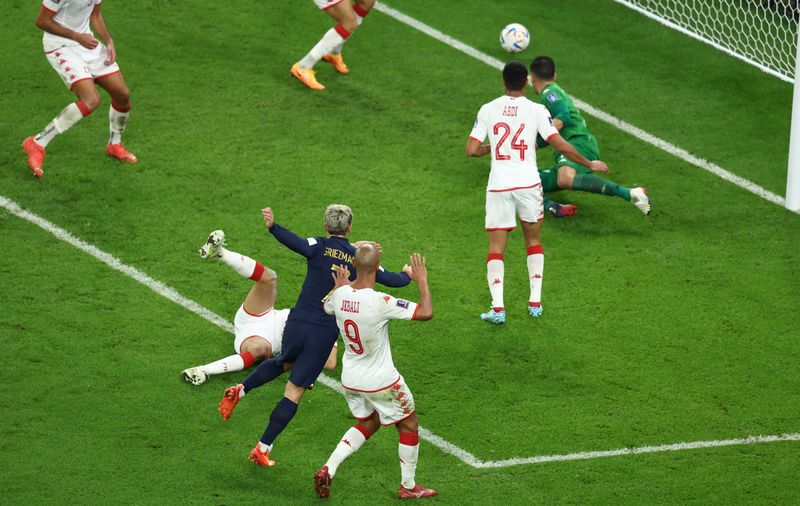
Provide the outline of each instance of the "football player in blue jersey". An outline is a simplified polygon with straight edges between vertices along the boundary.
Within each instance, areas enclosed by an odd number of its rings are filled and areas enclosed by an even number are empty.
[[[293,363],[283,396],[272,411],[265,431],[256,447],[251,451],[249,458],[258,465],[266,467],[275,464],[270,455],[274,441],[295,415],[299,403],[306,389],[312,385],[321,372],[339,333],[335,318],[324,311],[323,300],[334,287],[333,271],[350,266],[357,248],[347,239],[352,230],[352,211],[347,205],[332,204],[325,210],[324,221],[325,237],[303,238],[276,223],[272,209],[266,208],[262,210],[264,221],[270,233],[283,245],[307,259],[307,274],[299,297],[287,320],[283,337],[283,347],[280,355],[263,362],[240,384],[227,388],[219,405],[219,410],[224,420],[228,420],[239,399],[251,390],[277,378],[284,372],[284,363]],[[401,287],[410,284],[411,267],[407,265],[398,273],[386,271],[381,266],[377,273],[377,282],[389,287]]]

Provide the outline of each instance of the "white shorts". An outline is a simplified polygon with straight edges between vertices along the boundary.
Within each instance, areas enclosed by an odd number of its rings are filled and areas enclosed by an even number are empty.
[[[91,50],[81,46],[65,46],[50,50],[45,53],[48,61],[61,78],[67,87],[71,89],[74,84],[80,81],[105,77],[121,71],[116,62],[106,66],[107,50],[104,45],[99,44],[96,48]]]
[[[354,417],[360,420],[366,420],[377,410],[380,421],[383,426],[395,424],[411,416],[415,411],[414,399],[402,376],[399,376],[398,380],[390,386],[376,392],[365,392],[344,388],[344,395],[350,410]]]
[[[273,308],[259,315],[253,315],[247,312],[242,305],[238,310],[234,319],[234,325],[235,335],[234,348],[237,353],[241,353],[241,347],[243,342],[249,338],[260,338],[269,342],[272,348],[272,356],[277,356],[281,350],[283,332],[290,310],[286,309],[277,310]]]
[[[338,4],[344,0],[314,0],[314,2],[320,10],[326,10]]]
[[[516,219],[517,215],[523,222],[536,223],[543,219],[544,215],[543,200],[543,195],[541,183],[531,188],[506,191],[486,191],[486,212],[485,227],[487,231],[498,230],[512,230],[516,228]]]

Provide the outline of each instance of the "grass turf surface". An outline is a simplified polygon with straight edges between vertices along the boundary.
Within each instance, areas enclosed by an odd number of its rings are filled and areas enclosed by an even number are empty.
[[[393,323],[394,360],[415,393],[422,425],[485,460],[786,432],[800,430],[796,304],[800,291],[796,247],[800,218],[588,117],[616,182],[648,185],[656,208],[648,220],[622,200],[584,194],[557,195],[581,206],[578,218],[546,222],[545,319],[524,319],[527,288],[522,239],[513,232],[507,256],[507,327],[489,327],[476,320],[489,301],[484,279],[483,191],[489,161],[463,158],[465,138],[479,106],[501,93],[497,71],[375,12],[344,49],[353,74],[340,78],[322,62],[318,77],[330,89],[312,94],[289,77],[288,69],[330,24],[311,4],[262,6],[141,0],[103,6],[135,104],[125,142],[143,161],[131,168],[103,158],[107,103],[50,146],[43,181],[32,180],[17,144],[42,126],[70,99],[40,53],[40,34],[31,26],[36,8],[17,0],[10,7],[8,72],[2,76],[4,121],[0,125],[1,193],[229,318],[249,286],[222,265],[203,265],[194,252],[211,229],[224,227],[233,249],[256,257],[280,273],[279,307],[292,304],[304,276],[303,261],[264,234],[258,209],[273,205],[279,222],[303,235],[319,234],[322,210],[329,201],[348,202],[356,212],[354,237],[381,240],[387,267],[398,268],[415,249],[427,254],[437,316],[430,324]],[[236,373],[195,389],[180,382],[179,370],[230,353],[231,336],[12,215],[0,213],[0,229],[12,246],[0,259],[0,341],[8,365],[2,371],[2,485],[11,503],[43,502],[242,503],[259,500],[303,504],[313,499],[310,479],[350,423],[345,401],[324,387],[311,392],[275,448],[279,467],[264,472],[245,460],[282,388],[276,382],[244,401],[228,425],[214,411],[222,389],[245,375]],[[541,2],[497,2],[487,6],[409,0],[393,6],[504,60],[496,41],[500,26],[516,20],[530,27],[534,40],[524,59],[547,52],[557,60],[561,85],[576,96],[774,191],[783,193],[791,87],[614,4],[566,1],[553,13]],[[797,442],[476,471],[423,441],[418,479],[440,491],[443,503],[674,503],[797,502],[795,482]],[[384,429],[339,470],[331,503],[353,504],[390,501],[399,477],[393,431]],[[413,286],[396,292],[414,299]]]

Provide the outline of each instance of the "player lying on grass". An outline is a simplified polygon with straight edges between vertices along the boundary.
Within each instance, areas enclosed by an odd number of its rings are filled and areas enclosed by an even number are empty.
[[[357,276],[353,283],[349,284],[349,273],[341,269],[334,274],[335,288],[326,301],[324,307],[326,313],[334,315],[345,345],[342,361],[342,384],[346,401],[352,414],[359,422],[345,433],[326,463],[315,475],[315,490],[320,497],[329,498],[331,482],[341,463],[360,448],[381,426],[395,425],[399,435],[398,451],[402,478],[398,494],[399,498],[420,498],[438,495],[436,491],[422,486],[414,481],[419,451],[418,422],[413,395],[394,365],[389,342],[388,325],[390,319],[411,320],[430,320],[434,316],[424,257],[417,254],[411,256],[412,279],[417,283],[420,294],[420,304],[396,298],[374,290],[380,259],[379,250],[370,244],[358,248],[353,261]]]
[[[186,369],[182,372],[185,380],[195,385],[203,384],[209,376],[244,370],[259,361],[279,355],[281,351],[284,328],[290,309],[274,309],[277,296],[277,273],[255,260],[225,248],[225,233],[220,229],[209,234],[207,241],[199,251],[201,258],[206,259],[216,258],[230,267],[241,276],[254,281],[253,285],[245,299],[237,311],[234,320],[234,354],[207,364]],[[324,366],[327,371],[336,367],[336,345],[334,345]],[[283,366],[288,370],[292,364],[287,363]]]
[[[29,167],[37,177],[42,177],[45,149],[56,136],[65,132],[99,106],[101,99],[95,84],[106,90],[111,97],[109,116],[110,132],[106,151],[107,155],[126,163],[135,163],[138,159],[122,145],[121,138],[128,122],[130,106],[129,91],[116,61],[116,49],[101,12],[101,0],[43,0],[35,25],[44,31],[43,42],[45,57],[64,83],[76,96],[78,100],[68,105],[38,134],[24,139],[22,146],[26,153]],[[97,40],[89,26],[106,42],[105,46]]]
[[[325,313],[322,300],[333,289],[334,283],[330,273],[351,264],[356,249],[347,239],[352,230],[352,211],[348,206],[333,204],[326,208],[323,225],[327,236],[304,239],[275,223],[272,208],[262,209],[265,224],[273,236],[288,248],[307,259],[307,274],[300,294],[294,307],[289,314],[284,330],[281,355],[264,361],[240,384],[227,388],[219,405],[219,411],[224,420],[228,420],[240,399],[251,390],[275,379],[285,372],[284,363],[293,363],[283,396],[272,411],[266,429],[255,448],[250,452],[249,459],[261,466],[272,466],[275,462],[269,458],[274,441],[295,416],[299,403],[305,392],[316,380],[328,358],[339,334],[335,318]],[[379,267],[376,281],[386,286],[399,287],[406,286],[410,281],[411,266],[404,266],[403,272],[397,273],[386,271]]]
[[[504,95],[481,107],[466,146],[466,156],[480,157],[491,153],[491,166],[486,192],[486,210],[485,227],[489,240],[489,252],[487,258],[487,280],[492,300],[492,309],[480,315],[482,320],[496,324],[505,323],[506,315],[503,298],[504,282],[504,254],[510,231],[516,228],[516,219],[519,215],[527,250],[527,263],[530,287],[528,310],[531,317],[542,316],[541,297],[544,255],[541,239],[541,224],[544,215],[542,189],[536,162],[536,138],[541,136],[568,159],[602,172],[608,172],[606,164],[598,160],[589,161],[559,135],[546,108],[525,98],[525,87],[528,82],[528,70],[521,61],[511,61],[503,68]],[[482,144],[488,135],[490,143]]]
[[[329,14],[337,23],[334,27],[328,30],[323,37],[311,50],[306,56],[292,66],[291,74],[309,88],[322,91],[326,87],[317,81],[313,68],[319,60],[323,59],[331,64],[338,73],[348,74],[349,70],[342,58],[341,51],[345,42],[360,25],[375,4],[375,0],[356,0],[354,4],[347,0],[314,0],[319,9]]]
[[[586,158],[592,160],[600,159],[598,140],[589,132],[586,124],[567,93],[555,82],[557,77],[554,60],[546,56],[539,56],[534,59],[530,65],[532,85],[541,102],[551,114],[554,125],[565,140],[571,144]],[[632,203],[645,215],[649,215],[651,210],[650,200],[644,187],[627,188],[594,175],[592,168],[569,159],[554,148],[553,153],[556,166],[539,171],[544,193],[566,190],[581,191],[619,197]],[[544,205],[547,212],[556,217],[574,215],[578,209],[573,205],[562,205],[550,199],[545,199]],[[541,138],[537,140],[538,147],[543,147],[547,144]]]

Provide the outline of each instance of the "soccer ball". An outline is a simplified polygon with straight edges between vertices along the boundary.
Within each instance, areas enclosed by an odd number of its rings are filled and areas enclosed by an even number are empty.
[[[500,39],[501,47],[506,51],[512,53],[520,52],[528,47],[530,40],[530,35],[527,29],[522,25],[518,23],[512,23],[503,28],[500,35]]]

